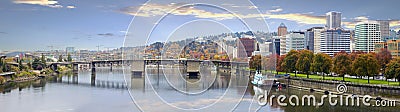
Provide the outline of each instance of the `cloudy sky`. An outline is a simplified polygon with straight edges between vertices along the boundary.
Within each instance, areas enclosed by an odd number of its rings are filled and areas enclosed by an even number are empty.
[[[400,1],[396,0],[375,1],[355,0],[322,0],[251,0],[251,2],[243,0],[159,0],[155,1],[137,0],[0,0],[0,51],[15,50],[37,50],[64,49],[71,46],[77,49],[87,49],[96,50],[100,44],[100,49],[115,48],[123,46],[131,46],[145,44],[149,42],[177,40],[190,37],[197,36],[217,34],[224,32],[228,32],[245,31],[250,30],[254,31],[275,32],[280,23],[285,23],[289,30],[303,30],[315,26],[324,26],[325,22],[325,13],[332,11],[337,11],[342,12],[343,27],[347,29],[353,29],[356,22],[368,20],[391,20],[390,24],[392,29],[399,30],[400,26],[400,17],[398,13]]]

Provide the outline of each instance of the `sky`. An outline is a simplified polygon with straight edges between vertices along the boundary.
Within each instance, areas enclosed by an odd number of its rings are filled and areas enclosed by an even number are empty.
[[[396,31],[400,29],[400,17],[398,13],[400,1],[396,0],[387,0],[383,1],[375,0],[329,0],[252,0],[250,1],[242,0],[154,0],[150,1],[144,0],[0,0],[0,51],[11,51],[64,49],[67,47],[75,47],[75,49],[83,49],[96,50],[98,45],[101,50],[117,48],[124,46],[131,46],[142,45],[157,41],[171,41],[183,39],[196,36],[202,36],[241,31],[254,31],[275,32],[280,23],[284,23],[290,31],[295,31],[304,30],[316,26],[324,26],[325,22],[325,14],[330,11],[337,11],[342,13],[342,26],[346,29],[354,29],[354,26],[357,22],[369,20],[391,20],[390,27]]]

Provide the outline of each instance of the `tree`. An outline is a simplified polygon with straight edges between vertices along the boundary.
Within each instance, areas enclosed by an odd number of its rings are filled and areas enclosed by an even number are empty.
[[[67,58],[67,62],[72,62],[72,58],[70,54],[68,52]]]
[[[21,59],[18,63],[19,71],[21,71],[25,68],[24,67],[22,63],[22,61]]]
[[[249,63],[250,64],[250,68],[253,69],[258,69],[258,71],[261,67],[261,55],[254,55],[256,56],[252,56]]]
[[[370,54],[362,54],[358,56],[352,65],[352,67],[355,73],[359,76],[367,76],[368,78],[368,83],[370,83],[370,81],[369,77],[372,76],[373,76],[379,72],[379,65],[377,60],[373,54],[369,53]]]
[[[391,52],[387,50],[389,49],[383,48],[380,50],[381,51],[377,53],[376,56],[378,63],[379,63],[381,72],[383,73],[385,69],[387,64],[391,61],[392,57],[391,53],[389,53]]]
[[[311,66],[311,65],[313,58],[314,54],[311,51],[307,50],[302,50],[299,52],[299,56],[298,59],[296,63],[296,69],[303,72],[307,74],[307,78],[309,78],[309,74]]]
[[[318,72],[323,74],[323,81],[325,78],[325,74],[329,74],[332,67],[332,60],[330,56],[326,54],[320,53],[319,53],[314,56],[313,61],[311,65],[311,70],[315,72]]]
[[[42,53],[41,58],[42,67],[43,65],[45,68],[46,64],[46,59],[44,55]]]
[[[343,77],[343,81],[345,81],[345,74],[350,74],[351,72],[351,68],[352,60],[351,62],[350,57],[346,52],[342,51],[344,52],[339,52],[338,55],[337,53],[333,59],[333,66],[332,71],[336,73],[337,74],[338,74]]]
[[[271,55],[262,57],[262,61],[263,65],[264,66],[266,70],[270,70],[272,72],[274,70],[276,70],[277,57],[279,57],[275,54],[273,54]]]
[[[63,62],[63,58],[62,55],[59,55],[58,60],[58,62]]]
[[[397,80],[399,83],[400,86],[400,58],[396,58],[392,60],[386,65],[385,74],[386,79],[388,79],[397,78],[399,80]]]
[[[42,64],[38,58],[36,58],[33,60],[32,67],[34,70],[42,70],[39,68],[42,68]]]
[[[293,72],[294,70],[295,74],[295,77],[297,77],[297,75],[296,71],[297,71],[295,66],[298,58],[298,51],[294,50],[293,50],[289,51],[289,52],[284,59],[282,63],[282,66],[286,72]]]
[[[285,60],[286,55],[282,55],[282,56],[277,55],[277,61],[276,70],[278,75],[280,73],[278,72],[283,72],[284,70],[283,66],[282,65],[284,58]]]

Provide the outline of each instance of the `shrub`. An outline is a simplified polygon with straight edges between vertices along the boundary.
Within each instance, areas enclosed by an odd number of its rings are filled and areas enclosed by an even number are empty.
[[[0,84],[4,84],[6,81],[6,79],[2,76],[0,76]]]

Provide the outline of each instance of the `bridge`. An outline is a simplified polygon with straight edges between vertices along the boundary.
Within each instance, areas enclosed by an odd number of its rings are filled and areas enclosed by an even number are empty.
[[[146,69],[145,69],[147,65],[152,65],[157,67],[157,68],[159,72],[160,66],[163,66],[168,65],[181,67],[186,70],[189,75],[187,76],[197,76],[200,70],[201,65],[202,66],[215,66],[216,68],[220,68],[224,69],[229,70],[233,68],[238,72],[241,68],[246,67],[248,66],[248,62],[223,61],[217,60],[206,60],[186,59],[154,59],[132,60],[124,60],[120,59],[116,60],[101,60],[85,61],[63,62],[51,62],[47,64],[54,70],[57,71],[57,66],[60,65],[72,65],[72,66],[74,73],[78,73],[76,72],[83,67],[78,65],[82,65],[87,68],[91,69],[93,75],[96,71],[96,67],[110,67],[111,72],[113,68],[113,66],[130,66],[132,74],[135,75],[142,75],[144,74]]]

